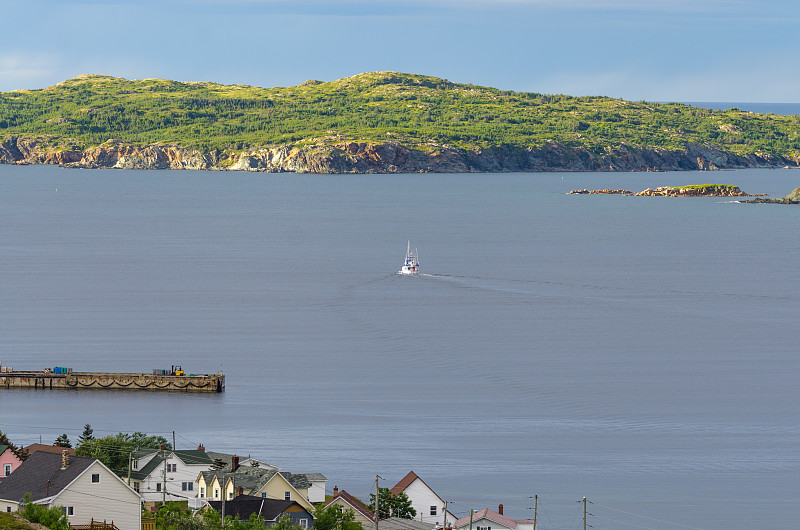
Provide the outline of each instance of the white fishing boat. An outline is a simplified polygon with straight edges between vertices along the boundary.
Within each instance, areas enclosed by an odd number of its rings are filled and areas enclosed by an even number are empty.
[[[420,270],[418,257],[418,253],[417,249],[411,250],[409,240],[408,244],[406,256],[404,264],[398,274],[404,274],[408,275],[419,274]]]

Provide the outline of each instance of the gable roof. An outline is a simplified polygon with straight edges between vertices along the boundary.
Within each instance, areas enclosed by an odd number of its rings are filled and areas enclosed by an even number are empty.
[[[444,501],[426,482],[417,475],[412,470],[392,488],[390,490],[391,493],[396,496],[405,491],[414,481],[418,480],[432,493],[444,504]]]
[[[206,451],[206,453],[212,461],[219,460],[226,464],[226,468],[230,469],[233,457],[238,456],[241,465],[245,465],[255,467],[259,467],[263,466],[267,468],[272,468],[278,470],[281,468],[270,463],[258,460],[249,456],[245,457],[243,456],[211,451]],[[253,463],[257,463],[257,465],[253,465]]]
[[[25,451],[30,455],[42,451],[56,454],[61,455],[63,450],[66,450],[70,456],[75,456],[75,449],[59,446],[42,444],[38,443],[34,443],[22,448],[24,452]]]
[[[334,503],[338,499],[340,499],[367,518],[374,521],[374,512],[367,507],[363,502],[341,489],[333,498],[326,502],[324,506],[327,507]]]
[[[394,495],[398,495],[402,492],[409,486],[417,479],[419,478],[412,470],[402,479],[393,487],[389,491]]]
[[[174,450],[176,451],[165,450],[165,454],[174,454],[178,458],[186,465],[198,465],[206,467],[211,465],[212,461],[204,451],[198,450]],[[143,480],[150,475],[153,471],[164,463],[165,457],[160,454],[155,454],[140,470],[131,470],[131,479],[139,480]],[[142,458],[161,451],[157,449],[142,449],[133,453],[133,458]]]
[[[497,523],[511,529],[515,529],[519,523],[533,522],[526,520],[515,520],[508,517],[488,508],[483,509],[473,513],[472,518],[473,524],[477,521],[484,519]],[[470,521],[470,517],[466,516],[455,521],[454,527],[458,528],[467,525]]]
[[[241,520],[247,520],[254,513],[261,516],[264,520],[269,522],[276,521],[291,505],[296,505],[308,514],[313,520],[313,515],[295,501],[290,501],[257,497],[246,495],[241,495],[225,502],[225,514],[237,517]],[[216,511],[221,511],[222,501],[211,501],[207,503]]]
[[[396,517],[392,517],[380,521],[380,528],[384,530],[432,530],[436,525],[433,523],[427,523],[420,521]]]
[[[202,450],[176,450],[170,451],[186,465],[211,465],[213,462],[211,458]]]
[[[96,459],[73,456],[69,456],[69,465],[62,470],[62,455],[41,451],[37,451],[21,464],[11,475],[0,482],[0,498],[14,502],[19,502],[26,493],[30,493],[32,502],[55,496],[70,484],[96,461]]]

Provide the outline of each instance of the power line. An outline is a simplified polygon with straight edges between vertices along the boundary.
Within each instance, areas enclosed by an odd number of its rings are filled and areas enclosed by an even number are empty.
[[[608,509],[616,511],[637,517],[639,517],[661,523],[668,524],[683,528],[694,530],[703,530],[702,528],[684,525],[682,524],[664,520],[627,511],[615,508],[597,503],[593,503],[594,505],[602,507]]]

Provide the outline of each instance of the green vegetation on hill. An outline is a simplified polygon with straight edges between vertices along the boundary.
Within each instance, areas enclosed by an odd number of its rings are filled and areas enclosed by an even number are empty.
[[[627,101],[605,97],[577,97],[516,92],[452,82],[428,76],[387,72],[362,74],[331,82],[308,81],[296,87],[268,88],[200,82],[187,83],[157,79],[131,80],[95,75],[81,76],[44,89],[0,93],[0,139],[10,135],[36,135],[71,140],[75,145],[60,143],[61,147],[84,148],[97,146],[112,138],[134,144],[167,143],[209,151],[283,144],[318,144],[352,140],[372,142],[397,141],[412,148],[444,143],[464,149],[504,145],[531,148],[552,140],[573,147],[582,146],[597,154],[623,143],[634,146],[679,149],[686,143],[715,144],[734,154],[766,153],[791,157],[800,154],[800,117],[756,114],[737,110],[715,111],[675,103],[665,104]]]

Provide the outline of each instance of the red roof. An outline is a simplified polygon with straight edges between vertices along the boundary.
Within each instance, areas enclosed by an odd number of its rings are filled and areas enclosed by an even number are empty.
[[[40,451],[51,453],[62,454],[62,451],[66,450],[70,456],[75,456],[75,451],[73,448],[69,448],[55,445],[48,445],[44,444],[34,443],[23,448],[30,455]]]
[[[417,479],[420,479],[412,470],[402,479],[390,490],[393,495],[398,495],[401,493]]]
[[[343,490],[342,489],[339,493],[327,502],[326,501],[325,507],[331,505],[337,498],[341,498],[348,504],[358,511],[364,516],[371,520],[374,520],[374,514],[365,504],[355,497]]]

